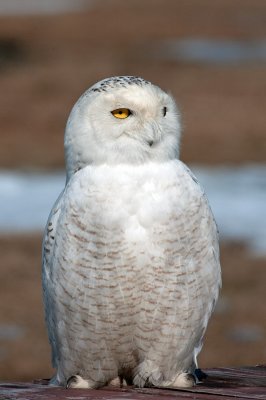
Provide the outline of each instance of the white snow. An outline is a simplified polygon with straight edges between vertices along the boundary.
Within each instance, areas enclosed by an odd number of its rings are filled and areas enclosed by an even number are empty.
[[[210,39],[202,37],[192,38],[194,37],[188,37],[183,39],[168,39],[160,43],[156,47],[154,53],[158,56],[164,59],[179,60],[188,62],[192,62],[207,64],[225,65],[228,64],[236,65],[240,63],[261,62],[266,62],[266,42],[264,39],[250,40],[252,41],[222,40]]]

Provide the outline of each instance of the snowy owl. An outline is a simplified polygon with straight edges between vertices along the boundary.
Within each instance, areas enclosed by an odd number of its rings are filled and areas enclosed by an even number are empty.
[[[56,373],[49,383],[74,388],[99,388],[113,381],[119,381],[138,386],[187,387],[195,384],[197,377],[197,356],[202,346],[202,339],[217,298],[221,282],[217,231],[215,222],[204,192],[191,172],[179,159],[180,124],[179,115],[173,98],[158,87],[141,78],[128,76],[107,78],[94,85],[81,96],[70,113],[65,132],[66,185],[51,211],[46,228],[43,245],[43,284],[46,319],[52,352],[52,360]]]

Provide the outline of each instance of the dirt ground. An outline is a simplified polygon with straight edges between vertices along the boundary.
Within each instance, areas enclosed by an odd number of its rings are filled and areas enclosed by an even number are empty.
[[[159,57],[158,50],[165,39],[189,37],[200,37],[220,39],[252,40],[266,38],[266,2],[262,0],[177,0],[127,0],[94,1],[92,8],[85,12],[68,15],[17,17],[0,17],[0,167],[25,170],[63,168],[63,133],[66,119],[73,104],[85,88],[102,78],[115,75],[140,75],[174,94],[181,109],[184,131],[181,154],[185,163],[234,164],[266,161],[266,63],[253,63],[234,65],[204,65],[166,60]],[[51,376],[50,351],[45,330],[41,296],[41,234],[37,233],[32,235],[0,236],[1,259],[0,270],[0,380],[25,380]],[[265,259],[252,257],[241,243],[223,243],[221,255],[223,270],[223,286],[220,302],[210,324],[200,359],[202,367],[238,365],[265,363],[266,355]]]

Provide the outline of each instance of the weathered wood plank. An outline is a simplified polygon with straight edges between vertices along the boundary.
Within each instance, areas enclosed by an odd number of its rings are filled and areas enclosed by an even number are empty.
[[[141,400],[148,399],[161,400],[166,397],[169,400],[187,400],[191,399],[196,400],[221,400],[224,398],[229,399],[249,399],[266,400],[266,365],[262,366],[235,368],[218,368],[206,370],[208,377],[204,382],[191,389],[179,389],[169,388],[165,389],[151,388],[146,388],[140,389],[132,387],[127,387],[122,389],[107,387],[98,390],[68,389],[48,386],[47,380],[40,380],[33,383],[0,383],[0,399],[9,400],[42,400],[46,399],[57,400],[110,400],[114,399],[135,400]]]

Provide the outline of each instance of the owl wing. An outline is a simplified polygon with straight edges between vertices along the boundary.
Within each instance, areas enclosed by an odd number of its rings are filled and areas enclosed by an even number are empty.
[[[43,293],[46,325],[48,330],[48,335],[52,350],[52,364],[56,369],[57,363],[57,352],[56,347],[55,332],[53,328],[55,323],[54,307],[53,296],[54,291],[53,288],[54,283],[51,279],[51,275],[53,272],[53,263],[54,257],[53,257],[56,246],[56,234],[58,220],[60,216],[62,203],[64,196],[64,190],[58,198],[51,211],[46,225],[43,241],[42,250],[42,277]]]
[[[183,166],[190,178],[194,181],[192,187],[195,192],[195,210],[197,210],[197,217],[191,216],[192,226],[187,234],[191,236],[193,245],[191,250],[192,256],[193,271],[195,264],[200,268],[201,282],[197,289],[197,294],[192,286],[193,299],[192,303],[201,304],[202,316],[202,329],[194,333],[197,345],[194,350],[194,358],[196,368],[197,366],[197,356],[201,349],[204,334],[210,317],[215,307],[221,286],[221,273],[219,249],[219,235],[217,225],[207,198],[204,191],[194,175],[184,163]],[[208,251],[201,251],[205,249]]]

